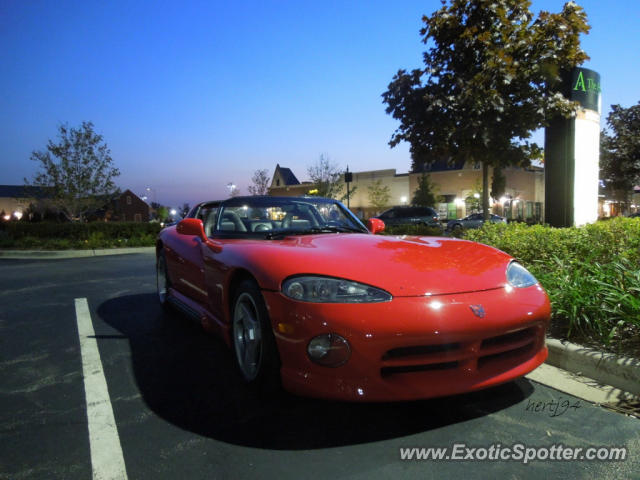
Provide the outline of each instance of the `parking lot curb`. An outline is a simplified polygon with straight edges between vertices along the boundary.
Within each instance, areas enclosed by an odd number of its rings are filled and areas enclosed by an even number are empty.
[[[113,255],[143,253],[151,253],[155,252],[155,247],[132,247],[128,248],[95,249],[79,250],[57,250],[53,251],[39,250],[0,250],[0,259],[55,259],[76,258],[100,256]]]
[[[602,384],[609,385],[636,395],[640,395],[640,360],[629,357],[625,357],[603,352],[569,342],[551,338],[547,338],[546,343],[549,350],[549,355],[546,363],[551,365],[592,379]]]

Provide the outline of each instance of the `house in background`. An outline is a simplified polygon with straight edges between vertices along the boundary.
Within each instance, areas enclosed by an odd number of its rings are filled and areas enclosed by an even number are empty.
[[[130,190],[128,189],[113,201],[110,209],[106,216],[111,221],[145,222],[150,221],[150,206]]]
[[[51,198],[51,194],[46,187],[35,187],[20,185],[0,185],[0,213],[5,212],[2,220],[19,219],[29,212],[29,207],[49,198]],[[97,220],[114,221],[148,222],[150,218],[150,206],[134,193],[127,189],[108,205],[93,214],[89,215],[89,219],[93,218]]]
[[[300,196],[307,195],[311,189],[313,189],[311,182],[300,182],[293,173],[291,169],[285,167],[281,167],[277,163],[269,189],[269,195],[274,196]]]

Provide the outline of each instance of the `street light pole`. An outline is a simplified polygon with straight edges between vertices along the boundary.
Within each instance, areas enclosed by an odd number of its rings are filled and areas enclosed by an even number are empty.
[[[347,185],[347,208],[350,209],[350,184],[352,181],[352,174],[353,173],[349,172],[349,169],[347,164],[345,175],[345,181]]]

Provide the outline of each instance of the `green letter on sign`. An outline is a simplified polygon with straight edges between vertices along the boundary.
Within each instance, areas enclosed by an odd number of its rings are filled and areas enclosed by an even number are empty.
[[[582,91],[586,92],[585,84],[583,74],[581,70],[579,73],[579,75],[577,81],[575,85],[574,90],[578,90],[580,86]]]

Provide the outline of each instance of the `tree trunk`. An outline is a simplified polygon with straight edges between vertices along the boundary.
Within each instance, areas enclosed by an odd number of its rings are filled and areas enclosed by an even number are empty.
[[[483,217],[486,222],[490,219],[489,202],[489,166],[487,162],[483,162],[482,165],[483,182],[482,195],[482,203]]]

